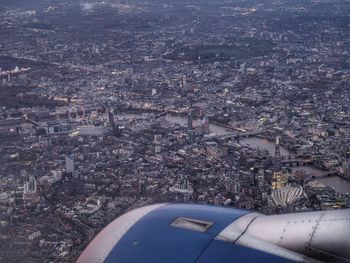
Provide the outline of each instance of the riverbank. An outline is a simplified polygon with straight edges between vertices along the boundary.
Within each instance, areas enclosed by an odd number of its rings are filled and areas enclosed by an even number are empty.
[[[273,140],[269,140],[263,137],[251,137],[249,138],[242,138],[240,142],[243,145],[256,149],[267,150],[270,155],[274,155],[275,148],[275,144]],[[315,177],[314,181],[318,181],[327,186],[334,188],[337,192],[342,193],[350,193],[350,181],[347,180],[339,176],[332,176],[320,178]],[[306,166],[292,167],[292,171],[303,171],[306,175],[311,177],[314,174],[320,174],[324,172],[324,171],[314,166]],[[187,119],[185,114],[178,113],[176,114],[167,114],[166,118],[169,122],[176,123],[183,126],[187,126]],[[210,131],[218,135],[224,135],[228,134],[232,132],[230,127],[226,127],[210,123]],[[125,118],[144,118],[152,116],[152,112],[133,113],[129,112],[130,113],[120,114],[116,115],[116,117]],[[280,147],[281,155],[292,155],[296,153],[294,153],[287,149],[283,145]]]

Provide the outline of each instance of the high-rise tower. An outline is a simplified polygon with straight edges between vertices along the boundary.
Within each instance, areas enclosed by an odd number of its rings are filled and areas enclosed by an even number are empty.
[[[206,116],[204,116],[202,123],[203,133],[205,134],[209,134],[210,132],[210,127],[209,118]]]
[[[280,137],[278,136],[276,136],[275,150],[274,161],[274,167],[276,172],[280,172],[282,167],[282,163],[280,149]]]
[[[114,119],[114,115],[111,110],[108,110],[108,120],[112,128],[113,135],[115,136],[119,136],[120,134],[120,130],[118,124],[116,124]]]
[[[10,83],[12,82],[12,77],[10,72],[8,72],[7,77],[7,82]]]
[[[69,173],[74,174],[75,170],[75,166],[74,155],[67,155],[65,158],[65,163],[66,173]]]
[[[30,176],[29,179],[29,181],[24,183],[24,192],[25,194],[30,193],[36,193],[37,191],[37,185],[36,180],[34,176]]]
[[[187,88],[187,79],[186,75],[183,75],[181,81],[181,86],[183,90],[186,90]]]
[[[272,188],[275,190],[285,186],[286,181],[284,180],[286,179],[283,174],[282,171],[282,162],[280,150],[280,139],[278,135],[276,138],[275,150],[274,159],[274,169],[272,181]]]

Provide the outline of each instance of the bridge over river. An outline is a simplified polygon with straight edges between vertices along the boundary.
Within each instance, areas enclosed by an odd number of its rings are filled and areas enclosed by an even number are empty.
[[[302,157],[294,155],[285,148],[281,147],[281,154],[285,161],[290,160],[289,163],[294,163],[294,165],[289,167],[294,171],[301,170],[305,172],[309,176],[313,177],[325,185],[336,188],[334,189],[339,192],[345,193],[350,192],[350,181],[347,181],[342,178],[333,175],[333,173],[327,171],[323,171],[305,162],[304,163],[298,160]],[[272,142],[265,139],[256,137],[260,132],[249,132],[245,133],[229,131],[227,127],[223,127],[219,125],[210,124],[210,130],[215,134],[217,138],[235,138],[240,135],[240,143],[256,149],[266,150],[272,155],[274,154],[275,144]],[[167,115],[166,118],[168,121],[179,124],[183,126],[187,126],[187,119],[183,117],[177,116]],[[121,114],[116,116],[118,118],[146,118],[150,116],[139,114]],[[297,160],[299,161],[299,166],[296,166]],[[302,159],[308,159],[307,157],[305,158]]]

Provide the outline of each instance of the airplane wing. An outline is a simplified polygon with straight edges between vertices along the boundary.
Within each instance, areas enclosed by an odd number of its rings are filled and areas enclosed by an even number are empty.
[[[156,204],[132,210],[118,218],[101,231],[82,253],[77,262],[81,263],[104,262],[108,263],[125,262],[148,262],[153,263],[157,262],[196,263],[218,262],[222,263],[245,262],[350,262],[350,209],[321,211],[291,214],[273,215],[269,216],[244,210],[206,205],[174,204]]]

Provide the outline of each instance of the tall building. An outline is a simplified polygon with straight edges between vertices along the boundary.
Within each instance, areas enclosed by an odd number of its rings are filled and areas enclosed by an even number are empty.
[[[74,156],[73,155],[69,155],[65,157],[65,165],[66,173],[70,173],[74,174],[75,170]]]
[[[275,148],[274,163],[274,171],[272,181],[272,188],[276,190],[277,189],[279,189],[285,186],[287,181],[286,177],[282,172],[282,160],[280,150],[280,138],[278,135],[276,138]]]
[[[235,68],[238,69],[240,68],[240,64],[241,65],[239,60],[235,60],[234,62],[235,64]]]
[[[203,130],[203,134],[209,134],[210,132],[210,126],[209,119],[206,115],[203,119],[202,126]]]
[[[196,139],[196,135],[194,130],[188,130],[188,139],[189,143],[194,143]]]
[[[280,172],[282,167],[282,162],[280,150],[280,137],[278,136],[276,136],[275,148],[274,163],[274,168],[275,172]]]
[[[154,150],[155,152],[155,154],[159,154],[161,151],[161,146],[157,145],[156,145]]]
[[[194,128],[193,125],[193,109],[191,108],[188,114],[187,123],[187,127],[188,139],[190,143],[193,143],[195,140],[195,132],[193,128]]]
[[[24,183],[23,196],[23,200],[27,201],[34,202],[40,201],[40,196],[38,192],[37,185],[37,183],[35,178],[32,174],[32,176],[30,176],[28,181]]]
[[[108,120],[112,128],[112,131],[114,136],[118,136],[120,135],[120,131],[119,126],[115,123],[114,116],[111,110],[108,110]]]
[[[9,72],[8,71],[7,78],[7,82],[10,83],[11,83],[12,79],[11,73]]]
[[[247,70],[246,69],[246,63],[242,63],[241,65],[240,63],[240,72],[243,74],[245,74]]]
[[[29,181],[24,183],[24,194],[35,194],[37,191],[37,185],[36,180],[34,176],[30,176],[29,179]]]
[[[213,198],[213,201],[214,205],[221,205],[224,201],[224,197],[220,194],[219,194]]]
[[[166,111],[165,113],[164,111],[160,113],[159,118],[159,122],[161,126],[162,126],[166,125],[167,121],[166,120]]]
[[[182,75],[182,79],[181,86],[184,91],[187,87],[187,78],[185,74],[183,77]]]
[[[189,188],[189,180],[185,177],[186,178],[182,178],[180,187],[182,188],[180,189],[188,190]]]

